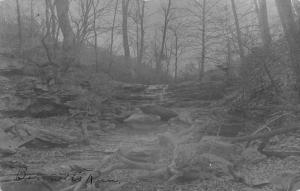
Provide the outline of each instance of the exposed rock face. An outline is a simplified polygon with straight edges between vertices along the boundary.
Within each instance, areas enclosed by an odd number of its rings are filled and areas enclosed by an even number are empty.
[[[159,85],[153,85],[129,84],[120,84],[117,89],[114,99],[119,100],[127,101],[132,103],[136,105],[148,103],[148,104],[165,105],[187,106],[196,105],[206,104],[205,101],[217,100],[223,98],[226,92],[226,86],[224,82],[204,82],[200,83],[195,81],[191,81],[182,83],[170,85],[165,84]]]
[[[166,103],[168,103],[172,105],[181,106],[193,105],[193,106],[206,103],[203,101],[208,101],[217,100],[223,98],[225,94],[226,90],[226,86],[224,82],[202,82],[200,83],[195,81],[191,81],[189,82],[184,82],[179,84],[175,84],[171,86],[167,89],[167,93],[166,97],[167,97]]]
[[[0,122],[0,155],[2,154],[4,156],[15,153],[15,149],[22,147],[29,147],[39,149],[43,148],[60,147],[65,147],[73,143],[79,142],[74,138],[64,135],[57,134],[46,130],[42,130],[26,124],[17,124],[7,119],[2,119]]]

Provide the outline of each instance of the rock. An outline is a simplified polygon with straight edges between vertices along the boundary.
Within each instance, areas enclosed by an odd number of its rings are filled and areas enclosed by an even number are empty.
[[[177,117],[178,114],[175,112],[169,109],[156,105],[145,105],[147,106],[143,106],[139,108],[143,111],[143,113],[147,114],[156,115],[160,116],[160,117],[162,121],[167,121],[172,118]]]
[[[203,82],[191,81],[190,82],[186,82],[174,84],[169,87],[167,91],[167,99],[175,105],[185,106],[188,104],[193,104],[193,106],[200,104],[205,104],[205,102],[201,103],[201,101],[205,101],[218,100],[223,98],[226,92],[226,87],[225,82],[221,81],[220,82],[216,81]]]
[[[137,162],[153,163],[157,162],[157,161],[159,157],[159,148],[151,147],[138,147],[132,148],[132,144],[131,146],[124,146],[120,147],[118,152],[123,156],[130,160]]]
[[[50,98],[40,98],[35,100],[26,107],[25,110],[4,110],[0,111],[3,116],[10,117],[15,117],[19,118],[24,117],[43,118],[51,117],[56,116],[62,116],[70,114],[68,110],[72,107],[66,105],[54,102],[55,101]]]
[[[273,187],[279,190],[297,191],[300,189],[300,175],[299,173],[291,172],[285,172],[278,174],[271,178],[269,182],[273,185]]]
[[[124,122],[129,123],[151,123],[156,122],[160,120],[160,117],[159,116],[151,115],[140,113],[135,113],[131,115],[126,119],[125,118]]]
[[[126,119],[124,121],[124,125],[134,130],[149,131],[154,130],[152,129],[160,128],[161,123],[162,123],[159,116],[145,114],[140,112],[139,113],[135,113],[131,115]]]
[[[39,149],[49,148],[60,147],[65,147],[71,144],[76,142],[76,140],[72,138],[62,134],[58,134],[45,130],[41,130],[26,124],[19,124],[17,125],[16,125],[6,129],[5,134],[8,140],[13,140],[13,144],[15,148],[22,147],[27,147]]]
[[[260,153],[257,149],[257,148],[250,147],[242,151],[241,156],[245,162],[251,163],[255,163],[260,161],[266,158],[266,156]]]
[[[55,116],[61,116],[65,115],[70,114],[69,111],[70,107],[66,105],[58,103],[53,102],[53,100],[45,99],[39,99],[37,100],[26,108],[25,112],[30,116],[36,118],[45,118]]]

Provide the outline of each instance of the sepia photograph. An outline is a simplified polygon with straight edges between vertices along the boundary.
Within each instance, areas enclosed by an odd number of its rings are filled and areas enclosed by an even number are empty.
[[[300,0],[0,0],[0,191],[300,191]]]

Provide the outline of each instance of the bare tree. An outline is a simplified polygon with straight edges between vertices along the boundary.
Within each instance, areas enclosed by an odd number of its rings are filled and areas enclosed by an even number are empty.
[[[137,18],[138,24],[137,29],[140,29],[137,31],[140,31],[140,35],[138,33],[137,36],[137,56],[137,62],[140,66],[142,63],[144,51],[145,33],[144,25],[145,9],[145,1],[143,0],[140,2],[142,0],[136,0],[137,4],[137,12],[138,20]],[[139,38],[140,37],[140,40]]]
[[[268,12],[266,0],[253,0],[254,2],[256,12],[259,24],[260,31],[263,44],[266,50],[270,48],[270,45],[272,40],[269,27],[268,14]]]
[[[63,35],[63,46],[64,50],[68,51],[69,50],[74,46],[75,40],[75,35],[72,28],[69,16],[69,0],[59,0],[54,2],[56,7],[59,24]]]
[[[97,73],[99,69],[98,64],[99,64],[98,59],[98,36],[96,27],[97,13],[97,6],[99,2],[99,0],[97,0],[97,2],[96,6],[94,0],[92,0],[93,14],[93,25],[94,39],[94,43],[95,59],[96,71]]]
[[[201,81],[204,75],[206,66],[208,59],[211,59],[208,54],[212,54],[213,50],[211,49],[218,46],[213,45],[219,41],[220,41],[219,35],[220,31],[222,31],[224,27],[219,27],[220,23],[218,23],[219,15],[216,15],[216,10],[218,10],[218,5],[220,4],[218,0],[213,0],[209,1],[205,0],[197,1],[199,0],[192,0],[190,4],[187,9],[188,17],[187,22],[189,26],[188,37],[192,38],[189,43],[196,55],[198,67],[197,74],[198,79]]]
[[[164,55],[164,59],[166,63],[166,72],[164,73],[169,74],[171,63],[172,58],[173,54],[173,50],[174,46],[173,42],[170,40],[172,40],[171,35],[168,35],[168,38],[166,39]],[[169,40],[169,44],[168,42]]]
[[[125,58],[125,62],[129,67],[129,68],[131,75],[132,79],[135,75],[135,72],[132,63],[130,63],[130,48],[129,44],[128,27],[128,16],[129,6],[130,0],[122,0],[122,30],[123,42],[123,46]]]
[[[233,12],[235,25],[237,37],[238,44],[239,54],[241,61],[242,64],[245,63],[245,55],[243,47],[243,43],[241,35],[241,31],[238,17],[237,12],[235,1],[236,0],[231,0],[232,12]]]
[[[289,48],[291,64],[292,64],[296,79],[296,88],[298,92],[298,96],[300,97],[300,30],[294,17],[293,11],[292,4],[290,0],[284,0],[286,1],[280,0],[275,0],[282,25],[288,44]]]
[[[34,35],[33,33],[33,29],[34,17],[34,9],[33,0],[31,0],[30,3],[30,35],[32,40]]]
[[[110,5],[111,5],[110,1],[96,0],[79,0],[78,2],[77,0],[79,7],[79,16],[73,16],[71,17],[72,23],[76,27],[74,27],[76,30],[75,34],[76,38],[76,41],[78,45],[82,45],[83,44],[91,38],[95,38],[95,29],[98,34],[103,27],[97,23],[101,21],[101,17],[103,16],[110,11]],[[96,26],[94,23],[97,22]]]
[[[50,17],[50,13],[51,15],[50,10],[50,5],[51,1],[49,0],[45,0],[45,18],[46,22],[45,20],[46,26],[46,36],[50,36],[51,32]]]
[[[179,36],[178,38],[178,33],[175,29],[174,31],[175,43],[175,56],[174,71],[174,78],[175,82],[177,81],[178,73],[178,56],[179,54],[178,52],[179,46],[178,40]]]
[[[185,36],[186,31],[185,29],[186,27],[184,21],[182,21],[180,19],[176,20],[175,20],[169,28],[170,32],[171,30],[174,37],[172,41],[173,45],[171,45],[171,52],[174,57],[174,81],[176,82],[178,79],[178,68],[179,68],[178,64],[180,56],[184,53],[184,51],[187,47],[186,43],[188,43],[184,40],[186,40],[186,34]]]
[[[42,38],[42,43],[47,53],[47,56],[50,63],[53,63],[52,58],[52,57],[55,58],[56,56],[58,42],[59,34],[59,27],[57,27],[57,19],[55,9],[55,5],[52,0],[45,0],[45,15],[46,33],[43,39]],[[48,46],[49,42],[51,45],[49,48]],[[50,49],[51,46],[52,49]]]
[[[116,0],[115,6],[114,8],[114,12],[112,25],[111,30],[110,45],[110,50],[109,48],[110,56],[109,70],[109,74],[111,72],[111,68],[113,63],[113,52],[114,36],[115,24],[116,20],[116,16],[119,2],[119,0]]]
[[[205,60],[206,46],[206,0],[203,0],[202,5],[202,36],[201,38],[202,40],[201,63],[199,63],[199,80],[201,81],[204,75]]]
[[[99,0],[97,3],[97,5],[96,4],[95,6],[94,0],[80,0],[81,10],[81,21],[82,21],[80,25],[77,23],[77,30],[78,30],[76,34],[78,42],[83,43],[83,42],[88,34],[90,25],[89,21],[90,15],[90,14],[93,10],[92,19],[92,27],[91,27],[95,37],[96,26],[97,14],[97,6],[99,4]],[[97,37],[97,34],[96,35]]]
[[[169,23],[171,19],[171,12],[172,0],[168,0],[168,2],[167,7],[164,7],[162,8],[163,12],[163,17],[164,21],[162,39],[161,43],[160,50],[157,63],[156,64],[156,69],[158,74],[162,72],[162,67],[161,63],[164,55],[164,49],[166,41],[167,31]]]
[[[79,56],[79,52],[76,46],[76,40],[74,32],[72,27],[71,24],[69,16],[69,8],[70,4],[69,0],[55,0],[55,4],[57,15],[59,26],[62,32],[63,38],[63,60],[60,67],[59,72],[60,70],[59,75],[63,75],[66,71],[67,72],[70,67],[72,63],[80,62]]]
[[[122,27],[123,41],[123,45],[125,57],[125,58],[128,62],[130,57],[130,52],[128,36],[128,9],[130,0],[122,0]]]
[[[51,20],[51,37],[54,41],[55,45],[54,48],[55,50],[58,40],[58,39],[60,27],[56,26],[59,24],[57,24],[58,20],[56,16],[55,8],[55,4],[51,1],[53,0],[46,0],[50,2],[49,3],[48,5],[50,9],[51,13],[50,22]]]
[[[231,44],[229,39],[227,39],[227,50],[226,63],[227,63],[225,71],[226,73],[227,81],[231,81],[230,80],[232,76],[231,71],[232,59],[231,48]]]
[[[23,43],[22,30],[21,15],[20,11],[20,7],[19,0],[16,0],[17,17],[18,26],[18,30],[19,46],[19,55],[22,55],[23,49]]]

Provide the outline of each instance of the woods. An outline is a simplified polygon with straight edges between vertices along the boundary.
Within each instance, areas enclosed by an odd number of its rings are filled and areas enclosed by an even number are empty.
[[[278,188],[282,190],[296,191],[300,189],[299,115],[300,108],[300,3],[296,0],[102,0],[0,0],[0,191],[53,190],[65,191],[98,190],[108,191],[199,190],[265,190]]]
[[[261,42],[269,50],[272,43],[272,36],[271,31],[274,24],[270,25],[267,2],[262,0],[254,0],[248,3],[231,1],[217,2],[197,1],[177,2],[167,1],[158,3],[143,1],[116,1],[112,2],[100,1],[93,1],[73,3],[62,1],[57,2],[48,0],[43,3],[33,4],[28,16],[33,24],[35,20],[45,19],[45,35],[47,39],[46,46],[51,49],[51,58],[55,55],[58,40],[63,40],[63,47],[70,52],[66,54],[72,57],[79,54],[81,48],[92,45],[107,48],[108,52],[99,53],[100,50],[95,49],[93,57],[97,60],[93,63],[99,66],[111,75],[117,78],[121,77],[117,73],[123,72],[128,80],[132,80],[151,83],[157,79],[156,75],[165,76],[159,80],[166,81],[181,79],[187,74],[189,67],[197,67],[198,74],[191,72],[190,76],[196,76],[201,80],[207,70],[213,70],[214,65],[223,65],[222,57],[229,56],[224,49],[230,44],[234,45],[231,51],[232,62],[239,62],[235,57],[237,48],[241,62],[245,63],[246,56],[251,53],[249,49],[250,38],[257,38],[250,43]],[[291,24],[283,24],[284,33],[294,33],[293,25],[297,24],[295,20],[297,16],[293,12],[294,8],[291,1],[289,10],[280,4],[278,12],[282,22]],[[128,71],[113,69],[113,63],[122,65],[117,55],[122,55],[118,47],[122,46],[125,64]],[[24,44],[21,37],[23,27],[19,20],[19,44]],[[41,6],[45,6],[45,12],[37,12],[33,9]],[[70,6],[80,8],[82,13],[78,14]],[[99,58],[101,54],[105,54],[105,59],[101,62]],[[151,11],[156,10],[161,13],[153,16]],[[110,43],[104,41],[109,34]],[[294,18],[285,18],[284,13]],[[291,57],[296,58],[295,53],[291,53]],[[39,17],[31,16],[35,12]],[[91,9],[95,10],[94,17]],[[275,5],[273,2],[272,13]],[[297,42],[294,40],[288,44]],[[30,7],[30,2],[26,6]],[[153,45],[155,50],[151,50]],[[17,20],[21,17],[20,13]],[[279,39],[274,38],[275,42]],[[237,70],[232,68],[230,70]]]

